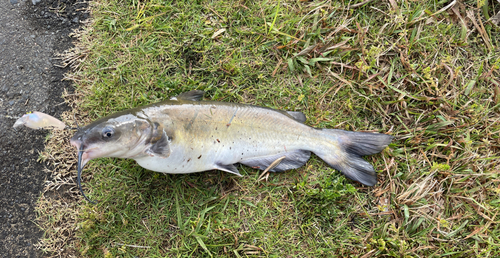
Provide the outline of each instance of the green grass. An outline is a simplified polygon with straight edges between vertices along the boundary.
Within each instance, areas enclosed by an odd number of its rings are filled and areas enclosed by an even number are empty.
[[[241,166],[242,178],[216,171],[185,175],[167,175],[145,170],[131,160],[99,159],[91,161],[84,171],[84,187],[90,198],[100,202],[95,205],[86,202],[73,188],[63,201],[45,194],[39,202],[40,224],[47,234],[40,245],[49,255],[68,254],[91,257],[163,257],[184,256],[242,257],[249,256],[284,257],[371,257],[496,257],[500,255],[499,226],[499,169],[500,46],[499,27],[484,19],[500,11],[499,3],[488,1],[486,9],[474,1],[465,1],[443,11],[449,1],[375,1],[362,5],[353,2],[261,1],[96,1],[92,2],[93,22],[79,35],[80,41],[66,60],[79,56],[70,75],[77,87],[75,94],[66,96],[81,120],[87,122],[117,111],[163,100],[185,91],[199,89],[207,91],[206,98],[304,112],[308,118],[306,123],[314,127],[387,132],[397,137],[383,154],[365,157],[378,170],[379,182],[374,188],[367,188],[346,179],[315,156],[302,168],[269,176],[269,182],[258,182],[259,171]],[[59,167],[54,173],[65,183],[74,184],[74,152],[63,139],[70,136],[66,133],[51,138],[43,157]],[[77,203],[67,204],[64,200],[76,199]],[[72,152],[69,157],[61,148]],[[67,113],[68,122],[74,117]]]

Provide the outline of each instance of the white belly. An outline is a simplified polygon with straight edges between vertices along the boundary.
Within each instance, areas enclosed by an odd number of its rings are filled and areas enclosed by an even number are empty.
[[[172,174],[187,173],[191,173],[204,171],[214,169],[213,162],[206,162],[208,157],[203,157],[204,155],[198,152],[193,151],[191,152],[186,151],[185,149],[178,146],[172,146],[172,151],[170,156],[166,158],[163,158],[155,156],[145,156],[135,159],[140,166],[153,171]]]
[[[285,156],[287,152],[292,152],[299,149],[295,142],[288,145],[281,144],[275,144],[271,147],[264,148],[265,144],[252,145],[248,144],[237,144],[227,146],[217,143],[212,144],[207,142],[199,146],[189,146],[185,143],[181,144],[172,144],[170,157],[164,158],[146,155],[135,159],[140,166],[153,171],[171,174],[193,173],[216,169],[220,169],[220,165],[227,165],[234,164],[258,157],[277,155],[281,153]]]

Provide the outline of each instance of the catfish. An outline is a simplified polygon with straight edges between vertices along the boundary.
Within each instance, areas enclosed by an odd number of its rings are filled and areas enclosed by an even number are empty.
[[[192,173],[210,170],[220,170],[241,176],[236,165],[241,164],[254,168],[274,172],[280,172],[301,167],[309,160],[312,152],[333,168],[339,171],[348,178],[368,186],[374,186],[377,182],[377,176],[373,166],[361,157],[379,153],[391,143],[393,136],[380,133],[357,132],[333,129],[314,128],[305,124],[306,118],[303,113],[295,111],[285,111],[245,104],[211,101],[202,101],[204,91],[195,90],[184,93],[165,101],[115,113],[100,119],[80,129],[69,142],[78,149],[78,183],[81,191],[81,171],[89,160],[104,157],[126,158],[135,160],[140,166],[153,171],[172,174]],[[274,162],[279,159],[279,163]]]

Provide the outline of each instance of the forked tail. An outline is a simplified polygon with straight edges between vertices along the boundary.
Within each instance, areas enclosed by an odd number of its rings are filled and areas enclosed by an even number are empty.
[[[377,154],[387,147],[391,142],[394,136],[377,133],[356,132],[333,129],[322,129],[329,141],[334,143],[334,146],[327,144],[323,145],[324,148],[320,151],[315,151],[316,156],[317,155],[332,167],[342,172],[347,177],[368,186],[374,186],[377,181],[376,173],[372,165],[363,159],[362,156]]]

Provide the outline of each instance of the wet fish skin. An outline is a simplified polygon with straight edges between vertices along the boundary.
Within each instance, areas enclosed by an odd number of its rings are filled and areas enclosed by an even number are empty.
[[[354,132],[332,129],[317,129],[304,124],[305,116],[299,112],[290,112],[243,104],[209,101],[200,101],[203,91],[190,91],[163,102],[116,113],[89,124],[76,133],[70,143],[84,152],[81,156],[80,171],[90,159],[102,157],[132,158],[141,166],[150,170],[166,173],[190,173],[216,169],[240,175],[234,164],[239,163],[263,170],[277,159],[286,156],[277,166],[269,171],[276,172],[297,168],[305,164],[313,152],[331,166],[340,171],[349,178],[369,186],[376,185],[376,174],[371,164],[360,157],[375,154],[386,148],[393,138],[389,135],[374,133]]]

